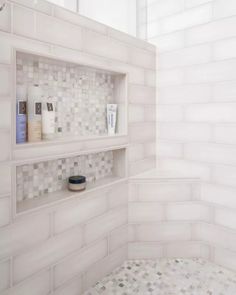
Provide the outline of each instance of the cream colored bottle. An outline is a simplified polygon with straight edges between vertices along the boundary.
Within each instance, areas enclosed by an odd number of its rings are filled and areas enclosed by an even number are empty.
[[[28,105],[27,103],[28,109],[28,141],[30,142],[34,142],[41,141],[42,139],[42,93],[41,89],[38,85],[34,85],[29,87],[28,92]]]

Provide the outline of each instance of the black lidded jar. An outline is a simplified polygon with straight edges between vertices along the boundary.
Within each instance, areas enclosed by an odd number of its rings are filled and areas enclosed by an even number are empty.
[[[84,176],[79,175],[77,176],[73,176],[69,177],[68,182],[68,189],[71,191],[82,191],[86,189],[86,177]]]

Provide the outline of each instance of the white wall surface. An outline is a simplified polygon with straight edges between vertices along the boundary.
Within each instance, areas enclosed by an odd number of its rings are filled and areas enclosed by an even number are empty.
[[[106,25],[118,30],[124,32],[133,36],[137,36],[136,19],[136,0],[82,0],[48,0],[48,1],[60,6],[78,13],[91,19],[99,22]]]
[[[147,13],[147,22],[148,40],[157,46],[159,54],[158,59],[159,72],[158,77],[158,148],[159,168],[164,169],[178,170],[188,175],[200,176],[203,181],[201,199],[220,208],[212,208],[213,219],[211,223],[205,223],[197,227],[193,234],[196,239],[200,239],[211,245],[211,259],[228,267],[236,268],[235,243],[236,239],[235,224],[236,207],[235,203],[236,193],[236,0],[148,0]]]
[[[120,1],[114,0],[79,0],[79,13],[90,18],[100,22],[131,35],[136,36],[136,0],[118,0]]]
[[[65,8],[73,11],[77,11],[78,7],[78,0],[48,0],[48,1],[60,6],[64,7]]]

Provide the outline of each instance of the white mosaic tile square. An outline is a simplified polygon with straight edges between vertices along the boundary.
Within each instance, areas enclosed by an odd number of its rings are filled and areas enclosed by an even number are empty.
[[[85,295],[129,295],[133,294],[140,295],[236,295],[236,273],[213,264],[201,259],[162,259],[154,260],[133,260],[127,261],[122,265],[116,269],[110,274],[95,284],[97,285],[92,288],[83,294]]]
[[[62,62],[42,57],[21,53],[17,53],[16,66],[16,76],[17,84],[31,86],[29,85],[37,84],[42,88],[45,99],[50,96],[54,98],[55,104],[55,118],[56,134],[59,136],[80,136],[103,135],[107,134],[106,117],[106,105],[113,102],[114,94],[114,76],[108,73],[70,63]]]
[[[90,183],[108,176],[111,176],[113,172],[113,152],[111,151],[97,153],[67,158],[64,158],[19,166],[16,168],[16,189],[17,201],[19,202],[26,199],[30,199],[42,196],[46,194],[64,189],[67,185],[67,180],[69,176],[76,175],[82,175],[86,176],[87,182]]]

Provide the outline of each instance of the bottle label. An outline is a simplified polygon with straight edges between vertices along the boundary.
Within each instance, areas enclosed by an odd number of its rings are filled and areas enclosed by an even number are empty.
[[[26,101],[18,101],[18,115],[26,115]]]
[[[35,115],[41,115],[42,113],[42,106],[41,102],[35,102]]]
[[[47,103],[47,109],[49,112],[53,111],[53,104],[51,103]]]

